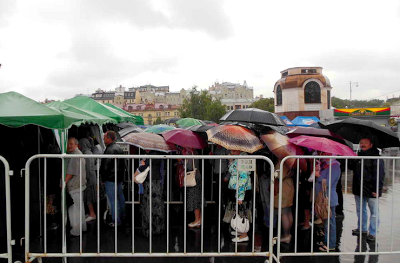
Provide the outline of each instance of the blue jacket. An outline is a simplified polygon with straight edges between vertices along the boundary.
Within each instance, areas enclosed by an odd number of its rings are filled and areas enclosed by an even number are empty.
[[[329,176],[330,170],[329,166],[329,162],[328,160],[327,165],[323,164],[321,166],[321,170],[320,175],[316,180],[315,184],[316,192],[316,196],[317,198],[319,192],[322,191],[322,183],[323,179],[327,179],[326,180],[328,199],[330,194],[330,205],[331,207],[339,205],[338,204],[338,196],[336,191],[336,187],[341,175],[340,163],[335,160],[332,160],[330,186],[329,183]]]

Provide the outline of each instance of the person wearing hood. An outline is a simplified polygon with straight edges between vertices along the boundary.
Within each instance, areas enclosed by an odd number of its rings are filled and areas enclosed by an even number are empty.
[[[383,160],[371,159],[364,159],[363,164],[360,159],[352,163],[352,169],[354,173],[353,178],[352,190],[355,198],[358,221],[357,219],[358,228],[353,230],[353,235],[360,235],[360,210],[362,213],[362,225],[361,229],[363,235],[369,233],[366,240],[370,241],[374,241],[378,230],[379,220],[378,196],[382,196],[382,192],[385,174],[384,169],[384,164]],[[380,156],[379,151],[372,142],[371,138],[362,138],[359,143],[361,150],[358,154],[360,156]],[[367,208],[367,204],[370,211],[370,224],[368,230],[367,227],[368,217]],[[362,204],[360,203],[362,198]]]
[[[88,222],[96,219],[96,215],[94,209],[94,205],[96,202],[96,187],[97,183],[95,166],[93,158],[85,158],[86,164],[86,171],[87,183],[85,191],[85,203],[89,209],[89,213],[86,218],[86,222]],[[79,147],[83,154],[93,155],[92,150],[92,145],[90,141],[86,138],[81,138],[79,141]]]

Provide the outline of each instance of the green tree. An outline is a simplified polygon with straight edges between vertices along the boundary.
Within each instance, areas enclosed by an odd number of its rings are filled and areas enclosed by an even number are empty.
[[[156,122],[155,120],[154,125],[162,124],[163,123],[161,119],[161,117],[157,117]]]
[[[184,99],[183,103],[181,107],[178,111],[181,118],[189,118],[187,117],[203,120],[208,120],[216,122],[224,115],[226,111],[226,107],[221,104],[220,100],[213,100],[210,94],[209,95],[207,90],[198,91],[196,86],[193,86],[188,99]]]
[[[252,108],[256,108],[267,111],[272,112],[274,112],[274,98],[270,97],[272,98],[263,98],[259,100],[252,103],[249,107]]]

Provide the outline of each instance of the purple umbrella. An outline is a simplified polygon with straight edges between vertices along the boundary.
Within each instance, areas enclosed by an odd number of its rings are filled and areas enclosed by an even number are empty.
[[[333,154],[337,155],[348,156],[356,156],[356,155],[352,149],[347,146],[332,140],[322,137],[317,137],[302,135],[297,137],[289,139],[289,142],[304,147],[310,148],[316,150]]]

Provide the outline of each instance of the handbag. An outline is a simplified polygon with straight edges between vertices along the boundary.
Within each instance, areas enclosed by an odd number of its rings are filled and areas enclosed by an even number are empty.
[[[327,193],[326,179],[325,178],[322,182],[322,191],[319,192],[316,200],[315,207],[317,216],[323,220],[324,220],[328,219],[328,215],[330,210],[329,201]]]
[[[238,213],[235,213],[231,220],[231,227],[236,231],[240,233],[246,233],[249,231],[250,225],[249,221],[245,216],[241,217]]]
[[[193,160],[193,171],[187,172],[186,173],[186,187],[192,187],[196,186],[196,179],[195,179],[197,168],[196,170],[194,159]]]
[[[135,176],[134,177],[134,181],[139,184],[142,184],[145,180],[146,179],[148,174],[150,170],[150,169],[149,165],[144,171],[140,173]]]
[[[233,216],[234,216],[235,212],[235,210],[233,208],[233,203],[230,201],[229,201],[226,207],[225,212],[223,219],[223,222],[228,223],[230,223]]]

